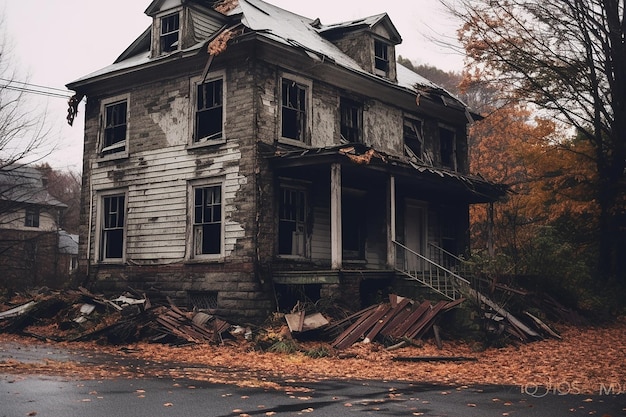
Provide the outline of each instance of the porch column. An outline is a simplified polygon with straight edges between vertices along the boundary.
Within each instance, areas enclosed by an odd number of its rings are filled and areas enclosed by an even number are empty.
[[[341,210],[341,199],[342,195],[341,180],[341,165],[337,163],[333,163],[331,166],[330,191],[331,189],[330,204],[330,216],[331,250],[331,268],[335,270],[342,268],[342,226],[341,221],[342,217]]]
[[[387,211],[388,209],[387,222],[387,263],[392,268],[395,264],[395,246],[393,242],[396,240],[396,197],[395,176],[389,176],[387,198]]]

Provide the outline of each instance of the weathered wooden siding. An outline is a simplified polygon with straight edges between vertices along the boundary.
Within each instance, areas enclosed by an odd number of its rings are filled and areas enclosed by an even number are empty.
[[[191,8],[190,11],[190,19],[192,26],[192,31],[195,42],[201,42],[209,38],[221,28],[221,23],[215,18],[205,14],[198,10]]]

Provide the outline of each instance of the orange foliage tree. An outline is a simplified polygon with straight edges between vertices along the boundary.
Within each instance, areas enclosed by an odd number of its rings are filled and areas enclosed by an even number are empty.
[[[554,118],[576,129],[577,138],[566,145],[573,151],[572,161],[587,161],[588,157],[592,157],[596,180],[591,191],[599,212],[596,225],[597,278],[605,281],[626,284],[626,259],[623,255],[626,244],[626,120],[626,9],[623,1],[609,0],[455,0],[449,1],[451,10],[461,23],[459,38],[467,57],[467,65],[479,79],[501,93],[498,99],[529,103]],[[569,180],[579,178],[578,164],[570,166]],[[569,159],[551,148],[547,155],[554,155],[555,163],[560,158]],[[560,185],[548,182],[544,184],[555,186]]]
[[[511,261],[509,272],[528,273],[532,265],[528,258],[532,254],[536,239],[544,229],[564,221],[596,225],[599,210],[592,191],[597,179],[590,147],[587,142],[565,136],[554,121],[534,116],[531,111],[519,105],[507,105],[494,111],[487,117],[473,126],[471,133],[471,168],[473,172],[479,172],[490,180],[508,185],[511,189],[507,200],[494,205],[492,214],[494,227],[492,238],[498,252],[507,255]],[[490,233],[489,207],[476,206],[471,209],[473,247],[486,249]],[[581,248],[585,247],[585,242],[580,241],[576,244]]]

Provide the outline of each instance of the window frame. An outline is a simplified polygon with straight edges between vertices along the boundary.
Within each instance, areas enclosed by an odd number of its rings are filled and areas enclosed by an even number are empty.
[[[345,97],[341,97],[339,106],[340,112],[340,136],[342,141],[346,141],[348,143],[364,143],[363,118],[364,107],[362,103]],[[344,134],[344,128],[349,132],[356,132],[358,137],[354,140],[348,139]],[[347,125],[344,116],[346,114],[345,110],[350,110],[350,125]],[[356,122],[356,126],[351,126]]]
[[[158,41],[159,55],[166,55],[177,51],[181,49],[181,25],[182,21],[181,16],[181,10],[173,12],[169,12],[159,17],[158,36]],[[176,17],[177,28],[164,33],[164,24],[167,20]],[[175,34],[175,41],[169,46],[165,48],[165,40],[173,37]]]
[[[404,116],[403,121],[403,139],[405,154],[411,159],[416,158],[418,162],[427,163],[428,157],[426,152],[423,129],[424,129],[424,124],[423,120],[415,117],[408,116]],[[417,142],[419,145],[419,152],[412,146],[410,142]],[[411,129],[414,134],[413,136],[406,130]]]
[[[278,136],[280,141],[294,145],[302,146],[303,145],[310,145],[310,137],[312,114],[312,81],[296,75],[288,73],[282,73],[279,79],[279,120],[279,127],[280,131]],[[301,131],[300,138],[294,138],[289,136],[285,136],[285,111],[293,110],[302,115],[303,120],[295,122],[300,124]],[[305,94],[301,101],[303,109],[299,109],[288,106],[285,106],[285,82],[290,82]]]
[[[303,259],[308,257],[309,249],[309,233],[307,225],[309,217],[309,194],[308,187],[304,184],[293,182],[285,182],[280,184],[279,188],[278,203],[278,214],[277,219],[278,223],[277,234],[277,243],[276,252],[279,258],[292,258]],[[295,241],[291,240],[291,248],[290,253],[285,252],[281,252],[281,236],[284,231],[280,226],[285,222],[289,222],[294,224],[294,229],[291,233],[301,233],[302,237],[301,245],[301,249],[293,251]],[[288,191],[296,194],[297,204],[295,211],[298,218],[292,219],[283,217],[284,200],[284,191]]]
[[[210,145],[225,143],[226,139],[225,125],[226,119],[227,92],[226,87],[226,79],[224,70],[209,74],[206,78],[198,77],[192,79],[190,96],[191,98],[191,111],[192,117],[189,117],[191,137],[190,147],[200,147]],[[211,83],[221,81],[221,129],[219,135],[215,134],[198,138],[198,95],[200,86]],[[211,109],[202,109],[202,111],[208,111]],[[218,108],[216,106],[212,108]]]
[[[130,94],[124,94],[101,100],[101,108],[100,112],[101,122],[100,136],[98,154],[101,160],[123,158],[128,156],[130,121]],[[125,121],[125,127],[124,138],[111,144],[106,147],[107,133],[107,129],[114,129],[119,128],[123,124],[109,126],[108,114],[109,115],[108,109],[125,103],[126,108]]]
[[[375,74],[380,76],[387,77],[389,76],[390,68],[389,51],[390,47],[389,43],[377,38],[374,38],[374,65],[373,69]],[[378,55],[380,51],[383,55]]]
[[[124,263],[126,259],[127,238],[128,218],[128,194],[126,190],[121,190],[117,189],[98,192],[97,196],[98,200],[98,208],[96,246],[96,253],[98,262],[103,263]],[[105,200],[111,198],[119,198],[124,197],[122,210],[123,216],[123,226],[110,227],[106,231],[106,204]],[[117,257],[108,256],[106,242],[109,232],[122,229],[121,256]]]
[[[457,131],[452,127],[447,125],[439,124],[439,159],[442,167],[450,169],[454,171],[458,171],[457,150]],[[450,137],[446,139],[449,140],[451,145],[450,149],[445,153],[449,159],[449,164],[444,163],[444,142],[444,137],[443,132],[446,131],[451,133]]]
[[[225,187],[223,178],[214,178],[210,179],[197,180],[188,182],[188,215],[189,219],[188,223],[190,228],[188,243],[188,260],[193,261],[222,261],[225,255]],[[219,187],[220,203],[219,252],[213,253],[197,253],[198,243],[197,227],[203,224],[209,223],[196,223],[196,191],[200,189],[216,188]]]
[[[41,211],[39,207],[31,206],[25,208],[24,227],[33,228],[40,228],[40,221]]]

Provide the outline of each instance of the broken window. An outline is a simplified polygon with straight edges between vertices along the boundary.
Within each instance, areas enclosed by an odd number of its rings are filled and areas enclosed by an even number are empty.
[[[341,134],[342,140],[351,143],[358,143],[362,142],[362,105],[351,100],[345,99],[341,99],[340,105],[341,119]]]
[[[193,240],[194,244],[194,255],[220,255],[222,248],[222,189],[221,185],[214,185],[194,188]]]
[[[440,127],[440,149],[441,165],[446,168],[454,170],[457,168],[456,159],[455,132],[449,128]]]
[[[405,152],[411,159],[415,159],[419,162],[423,163],[424,145],[422,130],[422,122],[419,120],[406,118],[404,120],[403,137],[404,135]]]
[[[375,74],[383,76],[388,76],[389,70],[388,44],[380,40],[374,40],[375,64]]]
[[[306,112],[306,87],[291,80],[287,79],[282,79],[282,128],[281,132],[282,137],[301,141],[305,142]]]
[[[222,138],[223,122],[223,82],[221,78],[200,84],[197,87],[196,110],[195,141],[220,139]]]
[[[29,227],[38,228],[39,226],[40,215],[39,208],[35,207],[27,207],[25,210],[25,224],[24,222],[25,227]]]
[[[124,240],[125,212],[125,194],[115,195],[104,196],[102,200],[103,211],[102,214],[101,251],[101,260],[118,259],[123,258]]]
[[[306,208],[306,193],[304,189],[285,187],[281,187],[280,191],[279,216],[279,254],[284,255],[305,256],[306,220],[307,211]]]
[[[113,103],[104,105],[104,115],[105,121],[104,126],[104,138],[102,150],[102,155],[106,155],[125,151],[126,147],[127,131],[127,99]]]
[[[175,13],[161,18],[160,48],[161,53],[167,53],[178,50],[179,45],[179,28],[180,30],[179,14]]]

